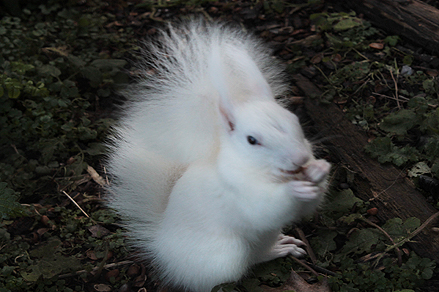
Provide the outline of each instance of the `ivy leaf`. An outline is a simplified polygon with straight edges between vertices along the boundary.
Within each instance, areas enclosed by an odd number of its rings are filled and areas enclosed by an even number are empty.
[[[337,236],[337,232],[330,230],[329,230],[322,229],[317,232],[316,237],[311,238],[311,245],[316,254],[317,254],[321,257],[324,258],[328,252],[335,250],[337,247],[336,243],[333,239]]]
[[[346,30],[362,25],[362,21],[360,19],[353,17],[346,17],[348,18],[343,18],[333,26],[333,29],[336,31],[341,31]]]
[[[413,109],[417,112],[415,113],[420,113],[422,114],[426,112],[428,110],[429,106],[427,101],[424,97],[420,96],[415,96],[409,100],[407,104],[410,109]]]
[[[91,66],[87,66],[87,67],[82,68],[81,72],[85,78],[89,79],[91,87],[97,88],[102,82],[103,80],[103,77],[101,71],[96,67]]]
[[[424,80],[422,84],[423,84],[423,87],[426,93],[432,94],[436,94],[438,89],[437,90],[437,85],[435,81],[435,79],[426,79],[428,80]]]
[[[400,239],[405,237],[411,233],[413,231],[420,226],[420,220],[417,218],[413,217],[406,219],[403,224],[402,219],[398,218],[389,219],[382,227],[389,235],[396,239]]]
[[[46,64],[48,65],[43,65],[42,67],[38,68],[38,73],[42,75],[48,76],[57,77],[61,75],[61,70],[56,67],[52,65]]]
[[[408,267],[414,270],[418,270],[422,271],[421,276],[424,280],[426,280],[430,279],[433,275],[436,264],[434,261],[427,258],[422,258],[413,253],[412,253],[406,264],[407,266]]]
[[[60,239],[54,239],[45,244],[30,252],[31,257],[37,258],[34,262],[36,263],[32,265],[26,271],[24,270],[20,271],[21,276],[26,280],[31,282],[35,282],[41,277],[48,279],[53,277],[59,274],[64,271],[69,270],[75,270],[80,268],[80,263],[78,259],[72,256],[68,257],[61,255],[59,251],[61,243]]]
[[[395,47],[397,43],[400,38],[397,36],[387,36],[384,41],[390,46]]]
[[[437,108],[437,109],[426,114],[425,113],[424,119],[421,124],[420,128],[422,132],[426,132],[428,134],[438,135],[439,133],[439,129],[438,131],[439,125],[439,108]]]
[[[73,55],[68,55],[67,59],[75,66],[79,68],[83,67],[84,65],[85,67],[86,62],[84,61],[80,58]]]
[[[339,219],[339,221],[344,223],[346,224],[350,224],[363,217],[361,214],[356,213],[345,216],[344,216]]]
[[[403,222],[403,227],[405,231],[405,232],[410,233],[412,232],[419,227],[420,227],[421,224],[419,219],[415,217],[411,217],[407,219],[406,219],[404,223]]]
[[[248,291],[260,292],[264,292],[264,291],[260,286],[261,282],[256,279],[250,278],[246,278],[241,281],[241,285]],[[234,290],[232,291],[237,291],[235,290]]]
[[[439,176],[439,160],[437,157],[434,161],[434,162],[431,168],[431,172],[437,176],[438,178]]]
[[[7,182],[0,182],[0,219],[6,219],[13,218],[25,214],[23,206],[18,202],[18,194],[13,190],[7,187]]]
[[[324,212],[332,218],[337,219],[350,211],[354,204],[363,202],[362,200],[356,197],[353,193],[351,189],[346,189],[331,195],[330,201],[323,206]]]
[[[418,161],[420,155],[419,151],[415,148],[410,146],[406,146],[402,148],[400,148],[394,145],[389,137],[380,137],[375,139],[365,146],[365,150],[374,158],[377,158],[380,163],[391,162],[398,166],[400,166],[410,161]]]
[[[354,231],[351,235],[348,241],[342,249],[341,252],[342,255],[346,256],[351,253],[359,254],[371,252],[372,246],[377,244],[382,236],[378,230],[368,228]]]
[[[127,61],[120,59],[98,59],[91,62],[90,66],[93,66],[101,70],[106,71],[111,71],[117,69],[123,68],[127,63]]]
[[[419,124],[416,113],[413,110],[403,109],[391,114],[384,118],[380,124],[380,128],[385,131],[391,133],[398,135],[405,135],[409,129],[413,128],[414,126]]]
[[[14,86],[12,86],[8,88],[7,87],[8,91],[9,98],[13,99],[17,99],[20,95],[21,93],[20,89]]]
[[[255,266],[252,271],[256,277],[262,282],[266,283],[270,285],[278,285],[287,280],[289,276],[291,265],[289,262],[281,258],[261,264]]]

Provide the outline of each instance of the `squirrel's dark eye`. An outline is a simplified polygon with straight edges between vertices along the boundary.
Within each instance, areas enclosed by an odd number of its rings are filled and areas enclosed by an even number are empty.
[[[257,140],[252,136],[247,136],[247,140],[249,144],[254,145],[259,144]]]

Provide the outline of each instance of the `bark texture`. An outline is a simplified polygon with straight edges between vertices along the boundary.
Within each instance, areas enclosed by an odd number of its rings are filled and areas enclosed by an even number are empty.
[[[299,74],[294,76],[295,84],[303,90],[308,97],[305,100],[305,107],[317,131],[323,132],[323,136],[332,138],[325,144],[338,161],[356,174],[352,188],[357,196],[366,201],[370,201],[379,209],[378,218],[383,221],[393,218],[398,217],[404,220],[410,217],[415,217],[420,219],[422,223],[435,213],[436,211],[406,176],[405,172],[391,165],[382,165],[363,151],[364,147],[368,142],[368,138],[362,129],[354,125],[344,117],[344,113],[334,104],[323,104],[308,96],[321,96],[320,89],[303,76]],[[430,225],[414,238],[411,246],[419,255],[439,261],[439,236],[430,228],[435,225]]]
[[[371,22],[376,26],[396,35],[404,37],[418,45],[420,45],[435,53],[439,51],[439,10],[429,5],[417,0],[357,0],[353,1],[349,0],[339,0],[338,2],[349,8],[354,10],[359,14],[364,14],[366,19]]]

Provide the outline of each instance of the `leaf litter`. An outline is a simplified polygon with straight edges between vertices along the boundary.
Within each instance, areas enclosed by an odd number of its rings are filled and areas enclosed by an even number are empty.
[[[278,56],[286,62],[290,73],[301,72],[326,89],[321,102],[333,102],[343,107],[349,120],[370,132],[371,142],[365,150],[380,161],[406,167],[415,179],[424,176],[434,180],[439,175],[438,145],[437,70],[420,63],[420,55],[403,46],[399,37],[385,35],[351,12],[335,12],[331,6],[322,1],[291,3],[273,0],[261,2],[238,1],[232,4],[205,1],[157,3],[123,3],[106,5],[92,4],[64,7],[56,1],[38,6],[31,4],[23,9],[24,18],[31,19],[29,28],[18,18],[3,16],[0,34],[3,38],[1,59],[4,63],[0,89],[0,97],[6,98],[2,110],[11,122],[4,127],[8,134],[3,136],[2,149],[13,149],[3,153],[0,189],[2,220],[0,231],[2,269],[0,287],[6,291],[19,291],[31,289],[35,291],[100,291],[130,285],[156,291],[157,285],[144,266],[131,273],[136,264],[125,259],[129,256],[122,230],[117,224],[117,218],[98,204],[101,190],[96,184],[106,183],[99,175],[100,143],[112,121],[104,118],[117,101],[111,93],[118,84],[128,81],[126,59],[136,59],[137,40],[156,32],[148,25],[197,11],[228,20],[234,15],[272,44]],[[281,259],[255,267],[250,276],[239,283],[230,284],[217,288],[226,291],[416,291],[437,272],[434,261],[419,257],[404,245],[424,226],[415,218],[378,221],[367,202],[359,200],[353,192],[335,179],[328,201],[318,215],[305,221],[288,232],[303,231],[316,258],[303,258],[300,265],[292,258]],[[32,47],[41,47],[44,55],[30,54]],[[28,134],[22,124],[34,131],[33,136]],[[64,190],[73,200],[59,195]],[[293,87],[292,94],[300,97],[300,92]],[[79,209],[70,202],[76,202],[84,211]],[[402,255],[392,251],[401,249]]]

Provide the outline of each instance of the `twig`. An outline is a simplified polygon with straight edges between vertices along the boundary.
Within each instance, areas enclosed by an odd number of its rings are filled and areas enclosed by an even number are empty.
[[[389,71],[394,82],[395,86],[395,95],[398,108],[401,108],[399,98],[398,90],[398,86],[397,81],[396,81],[394,76],[392,70],[389,69]]]
[[[378,96],[390,99],[397,100],[395,97],[393,97],[377,93],[373,92],[372,94]],[[401,96],[397,97],[399,98],[400,102],[407,102],[411,99]]]
[[[76,202],[68,193],[63,190],[62,192],[77,206],[86,217],[90,218],[90,217]]]
[[[311,268],[318,272],[326,275],[334,276],[337,274],[329,270],[319,266],[315,265],[316,264],[307,263]]]
[[[397,249],[403,245],[408,242],[414,237],[417,235],[424,229],[433,221],[437,218],[439,217],[439,212],[436,212],[436,213],[432,215],[419,227],[410,234],[407,237],[396,243],[391,246],[387,247],[383,254],[379,257],[377,261],[379,261],[382,257],[386,253],[392,250],[393,249]]]
[[[307,264],[304,262],[293,256],[290,256],[290,258],[291,258],[298,263],[308,270],[314,275],[317,277],[319,276],[319,274]]]
[[[369,61],[369,58],[368,58],[364,55],[360,53],[357,49],[353,48],[354,51],[359,55],[365,59],[364,61]]]
[[[299,236],[300,238],[305,244],[306,245],[305,248],[313,264],[316,264],[317,260],[315,255],[304,233],[300,228],[296,227],[295,230]]]
[[[439,217],[439,212],[436,212],[436,213],[432,215],[419,227],[414,231],[406,238],[405,238],[396,244],[399,246],[400,246],[408,242],[414,237],[417,235],[424,229],[433,221],[437,218]]]
[[[78,271],[71,273],[60,275],[57,277],[60,279],[72,277],[82,274],[90,272],[94,272],[99,270],[100,269],[102,268],[98,267],[94,267],[91,271],[83,270]],[[123,261],[121,262],[108,264],[103,267],[104,269],[108,269],[126,265],[132,264],[135,262],[128,260],[127,261]]]
[[[391,242],[395,247],[396,255],[397,253],[398,262],[398,266],[401,266],[402,264],[402,253],[398,246],[395,246],[395,243],[393,239],[386,231],[376,224],[372,222],[366,218],[362,217],[360,217],[361,220],[374,227],[381,231]],[[380,258],[379,258],[377,262],[378,262]]]

